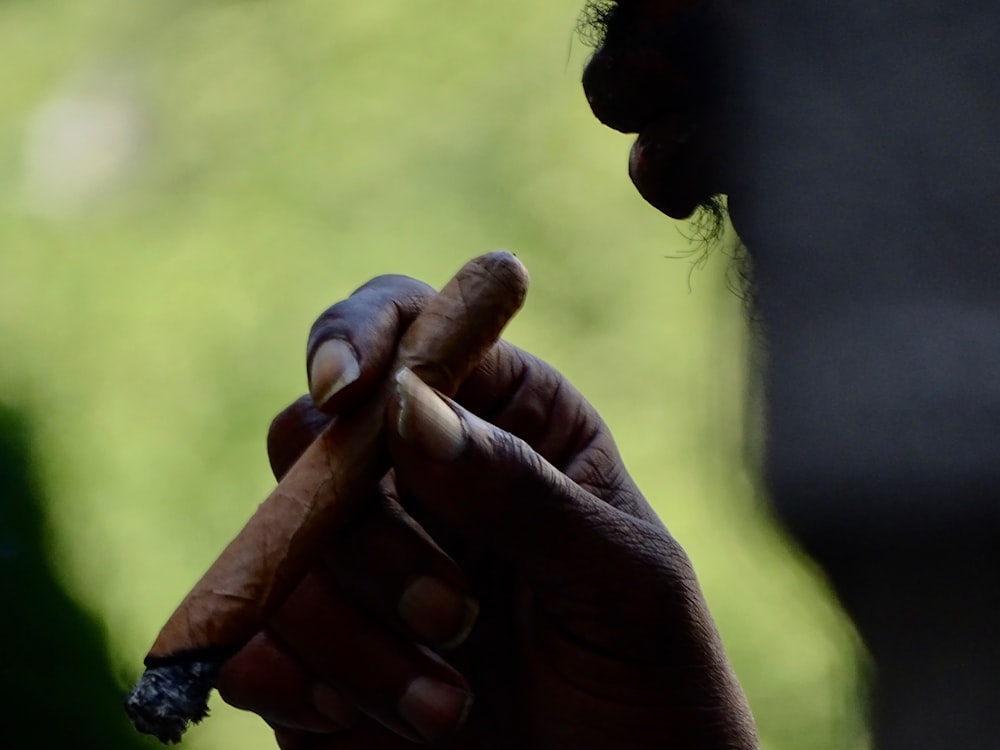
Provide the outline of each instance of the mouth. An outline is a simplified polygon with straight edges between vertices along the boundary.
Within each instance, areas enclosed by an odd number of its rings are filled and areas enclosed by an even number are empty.
[[[697,144],[698,127],[691,118],[680,115],[662,117],[641,129],[630,150],[628,164],[629,176],[641,196],[654,207],[671,218],[682,219],[689,217],[708,196],[703,189],[699,189],[700,177],[697,167],[698,160],[692,156],[693,144]]]
[[[635,60],[619,60],[600,50],[585,68],[583,83],[588,102],[595,116],[604,124],[622,133],[637,135],[629,153],[628,174],[642,197],[654,207],[671,218],[682,219],[689,217],[712,194],[705,156],[711,145],[706,139],[705,119],[688,91],[689,83],[672,76],[663,75],[663,65],[637,64]]]
[[[636,17],[624,13],[610,18],[605,42],[595,53],[584,70],[582,83],[590,107],[599,121],[618,132],[638,134],[629,155],[629,174],[640,195],[661,212],[675,219],[687,218],[714,194],[715,151],[714,134],[718,131],[706,105],[704,84],[685,58],[696,35],[685,34],[675,19]],[[644,8],[657,7],[654,2]]]

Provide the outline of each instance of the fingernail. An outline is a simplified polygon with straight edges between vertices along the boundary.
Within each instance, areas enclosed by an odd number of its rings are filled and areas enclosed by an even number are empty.
[[[462,689],[428,677],[418,677],[410,683],[398,704],[399,714],[428,742],[440,742],[455,734],[462,726],[471,708],[473,701],[472,694]]]
[[[322,407],[337,393],[360,376],[360,369],[358,360],[352,347],[343,339],[330,339],[322,344],[314,354],[310,368],[310,392],[317,407]]]
[[[436,460],[447,461],[457,458],[465,446],[466,438],[462,423],[458,416],[430,387],[425,384],[408,368],[401,368],[396,374],[395,379],[400,405],[397,421],[397,430],[403,439],[417,446],[429,457]]]
[[[339,727],[346,728],[352,723],[352,707],[340,693],[324,683],[316,683],[312,693],[313,704],[317,711],[326,718],[337,724]]]
[[[453,649],[463,643],[471,632],[479,612],[478,603],[470,597],[464,595],[439,579],[429,576],[421,576],[408,586],[399,601],[398,610],[401,619],[425,642],[443,650]]]

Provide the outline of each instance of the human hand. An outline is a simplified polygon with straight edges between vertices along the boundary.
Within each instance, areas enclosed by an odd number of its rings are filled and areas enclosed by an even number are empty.
[[[219,683],[220,693],[232,704],[258,713],[274,727],[280,747],[385,750],[412,746],[410,741],[446,742],[455,748],[755,748],[756,740],[744,698],[732,674],[687,557],[653,513],[626,472],[606,426],[590,405],[551,366],[507,344],[497,345],[452,401],[445,401],[408,371],[388,373],[400,336],[432,292],[427,286],[399,276],[378,278],[326,312],[313,327],[309,352],[312,397],[303,397],[274,420],[268,442],[272,466],[280,477],[330,418],[360,402],[389,377],[395,378],[385,423],[394,468],[358,517],[331,542],[328,552],[261,633],[225,665]]]

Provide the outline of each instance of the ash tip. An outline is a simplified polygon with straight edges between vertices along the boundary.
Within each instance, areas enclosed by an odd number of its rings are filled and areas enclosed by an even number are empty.
[[[149,667],[125,698],[125,709],[135,728],[140,732],[152,735],[165,744],[179,742],[190,723],[197,723],[208,715],[208,697],[217,679],[220,663],[216,661],[197,660],[181,663],[166,664]]]

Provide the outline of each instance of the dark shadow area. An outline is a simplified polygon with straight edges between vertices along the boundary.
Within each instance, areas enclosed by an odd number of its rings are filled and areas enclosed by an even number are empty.
[[[0,587],[5,603],[0,614],[0,692],[3,722],[2,743],[3,747],[63,750],[93,748],[102,750],[158,747],[133,732],[121,708],[123,693],[110,668],[103,628],[84,612],[61,587],[46,554],[46,529],[43,492],[34,468],[31,430],[24,416],[0,404]]]

